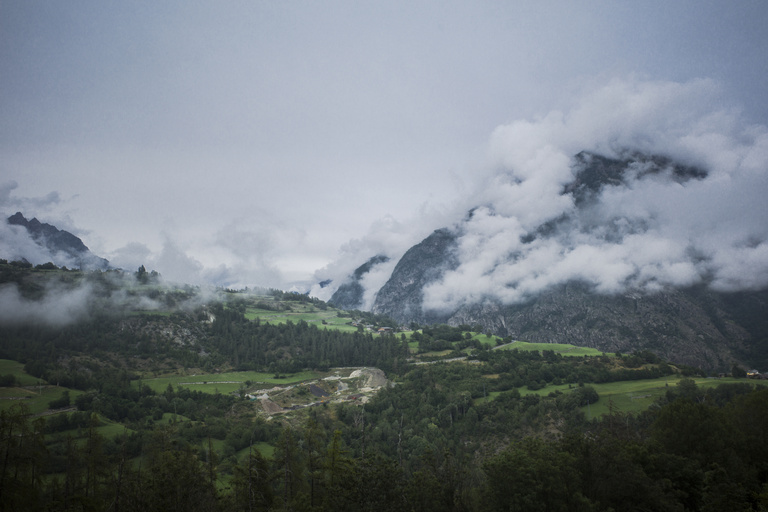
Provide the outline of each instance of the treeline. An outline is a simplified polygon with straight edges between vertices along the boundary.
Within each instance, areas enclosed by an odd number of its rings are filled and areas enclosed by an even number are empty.
[[[107,314],[96,314],[76,324],[54,328],[41,325],[0,326],[0,357],[25,362],[25,372],[54,384],[84,390],[101,387],[118,370],[113,362],[131,363],[139,360],[151,362],[157,368],[201,368],[209,372],[221,367],[286,374],[308,369],[325,370],[334,366],[376,366],[387,372],[401,371],[408,356],[407,344],[393,336],[375,336],[366,332],[347,332],[323,328],[303,321],[278,324],[263,323],[246,319],[242,310],[218,304],[189,313],[177,312],[168,316],[152,315],[117,317]],[[175,333],[184,333],[186,337],[181,343]],[[215,319],[208,323],[206,311],[211,313]]]
[[[649,411],[635,416],[612,412],[600,420],[589,422],[561,396],[537,397],[511,392],[491,401],[472,401],[469,389],[452,390],[446,384],[462,382],[463,364],[417,368],[399,385],[379,395],[364,407],[341,405],[310,408],[298,423],[263,422],[238,413],[221,414],[225,407],[212,406],[202,420],[164,423],[108,439],[98,434],[99,416],[86,411],[70,415],[79,430],[78,438],[62,434],[51,420],[32,419],[21,404],[0,413],[0,510],[197,510],[416,511],[555,510],[591,511],[628,510],[763,510],[768,504],[768,446],[764,441],[764,428],[768,421],[768,390],[747,384],[723,385],[704,392],[691,380],[681,380]],[[169,389],[162,393],[140,392],[156,408],[161,398],[177,405],[204,398]],[[274,453],[266,458],[254,446],[264,439],[274,446]],[[237,461],[233,451],[242,449],[247,453]],[[224,449],[212,448],[223,438]]]
[[[675,373],[675,369],[650,352],[644,351],[618,357],[619,361],[630,360],[636,368],[627,368],[622,365],[617,365],[615,358],[607,356],[588,356],[582,357],[564,356],[551,350],[536,351],[506,350],[491,350],[485,345],[473,352],[473,358],[487,364],[484,371],[496,375],[494,379],[485,381],[488,388],[495,391],[502,391],[525,386],[532,390],[541,389],[548,385],[600,383],[659,378]],[[683,375],[693,375],[695,371],[686,368]]]
[[[217,351],[234,365],[235,369],[267,371],[278,373],[296,372],[306,368],[325,370],[333,366],[376,366],[387,372],[396,371],[403,366],[408,356],[408,345],[393,336],[374,336],[368,332],[348,332],[322,328],[304,321],[275,324],[247,320],[241,312],[218,305],[212,309],[215,318],[210,330]]]
[[[666,404],[637,417],[613,413],[585,431],[574,431],[552,442],[529,438],[513,443],[502,452],[482,463],[486,477],[485,510],[670,510],[714,511],[727,510],[766,510],[768,503],[768,445],[764,441],[764,427],[768,421],[768,390],[736,385],[723,385],[707,394],[697,390],[694,381],[681,381],[681,386],[669,393]]]
[[[27,373],[53,384],[80,390],[99,389],[133,361],[155,361],[158,368],[195,366],[202,362],[199,352],[200,348],[179,345],[171,338],[162,335],[162,330],[178,324],[179,320],[192,330],[200,328],[193,323],[187,323],[189,318],[180,314],[173,318],[158,317],[150,319],[114,317],[110,315],[96,314],[86,320],[62,327],[54,327],[42,325],[0,326],[0,358],[16,360],[25,364],[24,369]]]

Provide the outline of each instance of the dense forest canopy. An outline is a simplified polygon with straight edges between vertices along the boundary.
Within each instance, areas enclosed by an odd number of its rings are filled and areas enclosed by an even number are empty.
[[[80,272],[46,268],[24,268],[7,264],[0,268],[4,290],[12,286],[23,304],[44,304],[50,296],[79,297],[83,305],[69,322],[4,321],[0,329],[0,355],[10,372],[0,376],[4,398],[21,392],[33,398],[0,402],[0,510],[473,510],[763,510],[768,508],[768,447],[763,430],[768,421],[768,391],[736,365],[729,380],[704,379],[705,371],[664,361],[651,352],[575,355],[550,348],[527,350],[470,326],[414,326],[402,332],[389,318],[336,310],[309,296],[273,290],[221,290],[209,295],[193,287],[168,287],[150,273]],[[385,371],[388,380],[380,389],[335,400],[327,392],[348,385],[337,379],[340,368],[374,367]],[[626,412],[599,390],[648,381],[662,387],[649,406]],[[221,391],[198,380],[224,375],[246,375],[234,391]],[[287,397],[279,413],[268,413],[256,397],[273,389]],[[170,375],[177,379],[161,388],[155,384]],[[305,405],[288,407],[294,399]]]

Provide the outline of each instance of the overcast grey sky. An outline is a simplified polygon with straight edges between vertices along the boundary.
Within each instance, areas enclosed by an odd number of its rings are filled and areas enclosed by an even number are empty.
[[[0,0],[0,208],[5,216],[20,211],[78,234],[94,252],[128,269],[143,263],[171,279],[231,285],[254,284],[286,287],[324,267],[328,276],[351,269],[379,250],[395,254],[455,218],[495,167],[506,165],[498,144],[523,121],[534,127],[551,113],[589,112],[589,122],[563,124],[570,129],[595,132],[587,143],[599,144],[602,105],[615,110],[615,103],[595,101],[595,91],[647,90],[642,84],[682,84],[674,104],[684,103],[691,92],[698,120],[708,112],[728,112],[728,138],[741,140],[768,124],[768,4],[764,1],[679,1],[407,2],[327,1],[135,2]],[[529,137],[532,143],[547,145],[547,139]]]

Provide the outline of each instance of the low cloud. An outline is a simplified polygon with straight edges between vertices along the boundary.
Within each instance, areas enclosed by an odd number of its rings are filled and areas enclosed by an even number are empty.
[[[78,321],[86,317],[89,313],[92,296],[92,290],[89,284],[68,289],[56,287],[48,288],[41,300],[33,300],[23,297],[15,283],[0,286],[0,325],[16,325],[30,323],[59,327]]]
[[[363,308],[368,309],[372,305],[377,291],[386,283],[399,260],[408,249],[425,237],[433,230],[433,226],[447,222],[454,211],[422,205],[417,217],[408,221],[399,221],[389,215],[373,223],[365,235],[350,241],[341,247],[339,257],[331,263],[316,271],[314,277],[315,284],[311,287],[310,295],[328,301],[335,291],[354,271],[358,267],[373,257],[381,255],[388,257],[389,261],[373,266],[370,272],[364,275],[360,284],[364,287]]]
[[[172,234],[169,228],[164,235],[159,250],[154,250],[142,243],[132,242],[110,253],[110,260],[116,267],[135,270],[140,265],[159,272],[167,282],[238,288],[257,286],[283,288],[288,284],[284,270],[280,268],[286,254],[300,250],[304,235],[300,230],[253,219],[238,219],[227,224],[209,235],[199,234],[192,240],[184,240],[183,234]]]
[[[13,191],[18,188],[18,182],[11,180],[0,184],[0,206],[5,210],[28,211],[43,212],[48,211],[53,207],[60,205],[62,201],[59,193],[55,191],[50,192],[44,196],[31,198],[21,197],[14,195]]]
[[[111,271],[55,275],[48,275],[46,279],[33,275],[22,276],[22,283],[11,282],[0,285],[0,325],[11,326],[27,324],[42,325],[50,327],[62,327],[82,321],[86,321],[99,315],[120,316],[132,311],[178,310],[189,311],[220,297],[215,289],[208,287],[179,287],[153,275],[149,288],[140,287],[135,272]]]
[[[666,287],[707,283],[714,289],[728,291],[768,287],[768,192],[768,130],[763,126],[744,126],[737,111],[726,107],[711,81],[680,83],[616,80],[581,98],[569,112],[553,112],[534,120],[516,121],[495,129],[490,141],[491,170],[466,205],[477,208],[470,219],[456,224],[458,267],[424,290],[426,309],[451,310],[464,304],[490,299],[509,304],[522,301],[552,286],[575,280],[587,283],[600,293],[619,293],[628,289],[652,291]],[[676,181],[669,168],[653,174],[629,173],[622,183],[603,187],[588,203],[578,204],[573,195],[563,193],[565,186],[575,180],[574,156],[583,150],[617,160],[633,154],[658,155],[706,171],[706,177]]]

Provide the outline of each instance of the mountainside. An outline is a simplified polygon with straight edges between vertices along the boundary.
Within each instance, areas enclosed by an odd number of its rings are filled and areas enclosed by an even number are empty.
[[[372,270],[376,266],[389,261],[389,257],[382,255],[376,255],[355,270],[337,289],[332,296],[329,302],[340,308],[349,310],[358,309],[364,306],[364,288],[361,282]]]
[[[94,255],[82,241],[82,240],[73,234],[46,223],[41,223],[38,219],[34,218],[27,220],[20,211],[6,219],[8,224],[24,227],[33,241],[40,247],[49,252],[51,260],[58,265],[66,265],[73,266],[83,269],[106,269],[109,264],[108,260]],[[28,255],[19,254],[13,256],[30,259]]]
[[[726,369],[735,361],[748,361],[753,365],[768,365],[768,291],[755,292],[719,293],[702,286],[651,292],[633,290],[620,294],[599,294],[583,283],[574,282],[552,288],[522,303],[507,306],[495,299],[465,304],[453,311],[447,312],[425,310],[423,306],[423,289],[455,263],[451,255],[451,248],[457,238],[447,230],[438,230],[422,242],[410,249],[399,263],[388,282],[378,293],[373,312],[387,315],[405,325],[411,322],[426,324],[441,322],[454,326],[463,325],[480,325],[483,331],[528,341],[572,344],[591,347],[610,352],[629,352],[648,349],[667,359],[701,367]]]
[[[649,257],[643,264],[613,260],[601,266],[597,260],[604,255],[628,250],[629,257],[654,245],[650,235],[660,229],[653,214],[630,212],[607,202],[610,198],[650,186],[673,191],[708,178],[708,171],[674,162],[665,157],[631,154],[617,159],[583,151],[571,159],[572,180],[561,185],[560,195],[569,207],[541,223],[527,226],[487,205],[478,206],[456,225],[438,230],[405,253],[385,285],[377,291],[372,313],[386,314],[406,326],[409,322],[477,325],[497,335],[538,342],[570,343],[611,351],[653,350],[662,357],[701,367],[727,369],[736,360],[753,366],[768,363],[768,290],[722,291],[708,286],[715,268],[691,240],[678,260],[669,263]],[[569,274],[555,267],[578,253],[579,271]],[[552,267],[542,264],[543,258],[552,258]],[[506,252],[497,249],[506,243]],[[624,274],[616,278],[617,268]]]
[[[486,330],[517,339],[540,342],[567,343],[596,348],[608,352],[631,352],[637,350],[650,350],[662,357],[699,367],[726,370],[736,361],[748,361],[751,366],[768,365],[768,292],[717,293],[702,287],[675,289],[653,293],[630,292],[620,295],[606,295],[593,293],[581,283],[571,283],[548,291],[523,304],[506,306],[492,303],[467,305],[452,314],[445,322],[451,325],[479,324]]]
[[[404,324],[411,322],[428,323],[441,321],[444,315],[438,312],[426,311],[422,307],[424,287],[440,278],[446,270],[454,270],[458,263],[453,255],[452,250],[456,242],[456,236],[450,229],[438,229],[424,240],[406,252],[396,266],[390,278],[377,294],[372,312],[387,315]]]

